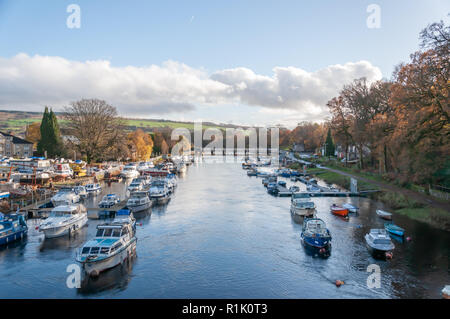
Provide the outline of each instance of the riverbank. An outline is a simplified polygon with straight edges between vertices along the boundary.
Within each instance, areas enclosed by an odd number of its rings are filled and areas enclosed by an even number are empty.
[[[393,212],[403,215],[415,220],[426,223],[432,226],[446,231],[450,231],[450,204],[438,200],[419,192],[383,182],[380,177],[371,179],[359,176],[355,174],[341,171],[337,169],[324,167],[318,168],[309,168],[307,172],[321,179],[328,183],[337,185],[346,189],[350,189],[350,180],[352,177],[358,179],[358,190],[377,190],[379,191],[368,195],[372,198],[380,201],[387,205]]]

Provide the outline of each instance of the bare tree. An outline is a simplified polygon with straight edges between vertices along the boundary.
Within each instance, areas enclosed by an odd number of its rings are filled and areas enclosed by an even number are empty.
[[[117,143],[121,140],[123,123],[122,119],[118,117],[116,108],[99,99],[82,99],[82,100],[74,102],[65,108],[64,119],[68,121],[68,126],[72,134],[79,141],[75,144],[81,154],[85,155],[88,163],[97,160],[107,158],[113,150],[120,147]]]

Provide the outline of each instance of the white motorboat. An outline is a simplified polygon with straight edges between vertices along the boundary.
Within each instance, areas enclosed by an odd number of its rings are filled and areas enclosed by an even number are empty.
[[[118,195],[114,194],[106,194],[99,203],[99,207],[102,208],[109,208],[119,203],[120,202],[120,198]]]
[[[346,203],[342,205],[342,207],[348,209],[349,212],[354,213],[358,213],[359,208],[349,203]]]
[[[59,190],[57,194],[54,195],[51,199],[51,201],[55,207],[59,206],[70,205],[76,204],[80,202],[80,195],[79,195],[75,192],[73,188],[69,187],[64,187]]]
[[[132,213],[128,210],[119,210],[116,215],[116,218],[110,223],[101,224],[97,226],[97,232],[95,238],[87,242],[83,246],[78,252],[76,258],[77,262],[81,263],[87,274],[94,276],[98,275],[103,271],[116,266],[132,256],[136,254],[136,223]]]
[[[67,235],[72,235],[86,225],[88,220],[86,208],[81,204],[77,205],[68,205],[60,206],[53,208],[48,218],[43,221],[39,227],[39,231],[44,232],[45,238],[52,238],[59,237]]]
[[[158,204],[163,204],[167,203],[170,199],[171,193],[166,180],[154,180],[151,185],[148,193],[150,198],[153,203]]]
[[[127,188],[128,191],[132,192],[142,190],[144,186],[142,180],[139,178],[135,178],[130,184]]]
[[[385,229],[371,229],[369,233],[365,235],[366,244],[369,251],[374,257],[386,257],[386,253],[392,251],[395,247]]]
[[[59,178],[58,177],[64,178],[71,177],[73,176],[73,171],[70,166],[69,164],[64,163],[62,164],[56,164],[54,167],[53,173],[53,177]]]
[[[102,188],[99,183],[96,183],[92,184],[87,184],[85,187],[88,194],[97,194],[101,192]]]
[[[139,177],[140,175],[139,171],[137,169],[136,165],[132,164],[127,164],[127,166],[126,164],[119,175],[127,179],[130,179]],[[143,171],[145,171],[144,169]]]
[[[126,207],[133,213],[141,212],[150,208],[152,204],[147,192],[137,191],[139,192],[133,192],[131,195],[130,199],[128,199]]]
[[[74,189],[75,193],[79,195],[82,198],[86,198],[88,195],[88,193],[85,187],[86,186],[75,186]]]
[[[291,206],[290,210],[293,215],[295,215],[303,217],[309,217],[314,216],[315,210],[315,204],[311,199],[310,195],[306,193],[293,193],[291,199]]]

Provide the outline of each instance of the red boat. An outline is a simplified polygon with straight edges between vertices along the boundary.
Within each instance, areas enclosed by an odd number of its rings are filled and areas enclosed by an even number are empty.
[[[334,204],[330,207],[330,209],[332,214],[344,217],[347,217],[349,212],[349,210],[345,208],[338,206]]]

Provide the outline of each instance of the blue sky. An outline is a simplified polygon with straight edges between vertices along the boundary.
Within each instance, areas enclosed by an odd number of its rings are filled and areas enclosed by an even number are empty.
[[[251,94],[267,95],[266,100],[273,98],[266,91],[279,78],[273,68],[296,68],[286,78],[296,77],[304,96],[308,95],[307,90],[322,90],[304,83],[310,74],[331,66],[366,61],[371,65],[349,71],[348,76],[369,72],[369,77],[380,77],[370,68],[378,68],[382,77],[389,78],[395,65],[408,60],[409,54],[418,49],[418,34],[428,24],[443,19],[448,22],[447,15],[450,11],[450,1],[439,0],[415,1],[411,0],[383,1],[128,1],[41,1],[0,1],[0,57],[5,71],[18,67],[18,73],[25,77],[29,63],[43,63],[32,59],[36,55],[62,58],[66,60],[83,63],[87,61],[108,60],[111,67],[121,71],[119,76],[129,76],[124,68],[131,66],[141,68],[158,66],[163,69],[154,71],[166,74],[150,91],[147,99],[130,98],[130,103],[99,89],[98,93],[112,104],[117,104],[120,112],[143,117],[156,117],[191,120],[200,119],[247,124],[260,124],[272,122],[294,123],[296,118],[318,120],[324,118],[325,111],[322,104],[331,96],[301,98],[294,94],[283,95],[285,91],[277,81],[274,101],[279,98],[278,102],[266,102]],[[75,89],[64,96],[52,97],[55,93],[32,95],[39,87],[30,81],[29,86],[20,85],[20,89],[31,95],[27,99],[13,98],[22,91],[7,91],[9,98],[0,102],[0,109],[13,107],[38,109],[42,103],[60,104],[72,100],[83,93]],[[67,7],[72,2],[81,7],[81,29],[70,29],[66,27]],[[369,29],[366,24],[368,4],[379,4],[381,11],[381,29]],[[191,68],[181,78],[167,74],[174,71],[163,66],[166,61],[172,61],[184,66]],[[45,76],[64,77],[66,73],[49,63]],[[144,83],[137,83],[135,88],[128,88],[126,96],[136,91],[139,96],[146,95]],[[186,88],[180,88],[194,73],[203,80]],[[252,72],[236,80],[239,67]],[[25,53],[31,60],[11,60],[19,53]],[[208,83],[209,89],[205,91],[205,76],[221,83]],[[157,91],[165,83],[174,89],[173,97],[170,90]],[[225,75],[213,75],[224,70],[235,70]],[[324,95],[335,92],[324,87]],[[79,82],[79,74],[69,76]],[[148,101],[155,101],[150,108],[145,106]],[[135,69],[133,77],[141,77]],[[258,77],[265,77],[263,82],[258,82]],[[246,83],[244,90],[238,86]],[[58,91],[67,91],[55,86]]]

